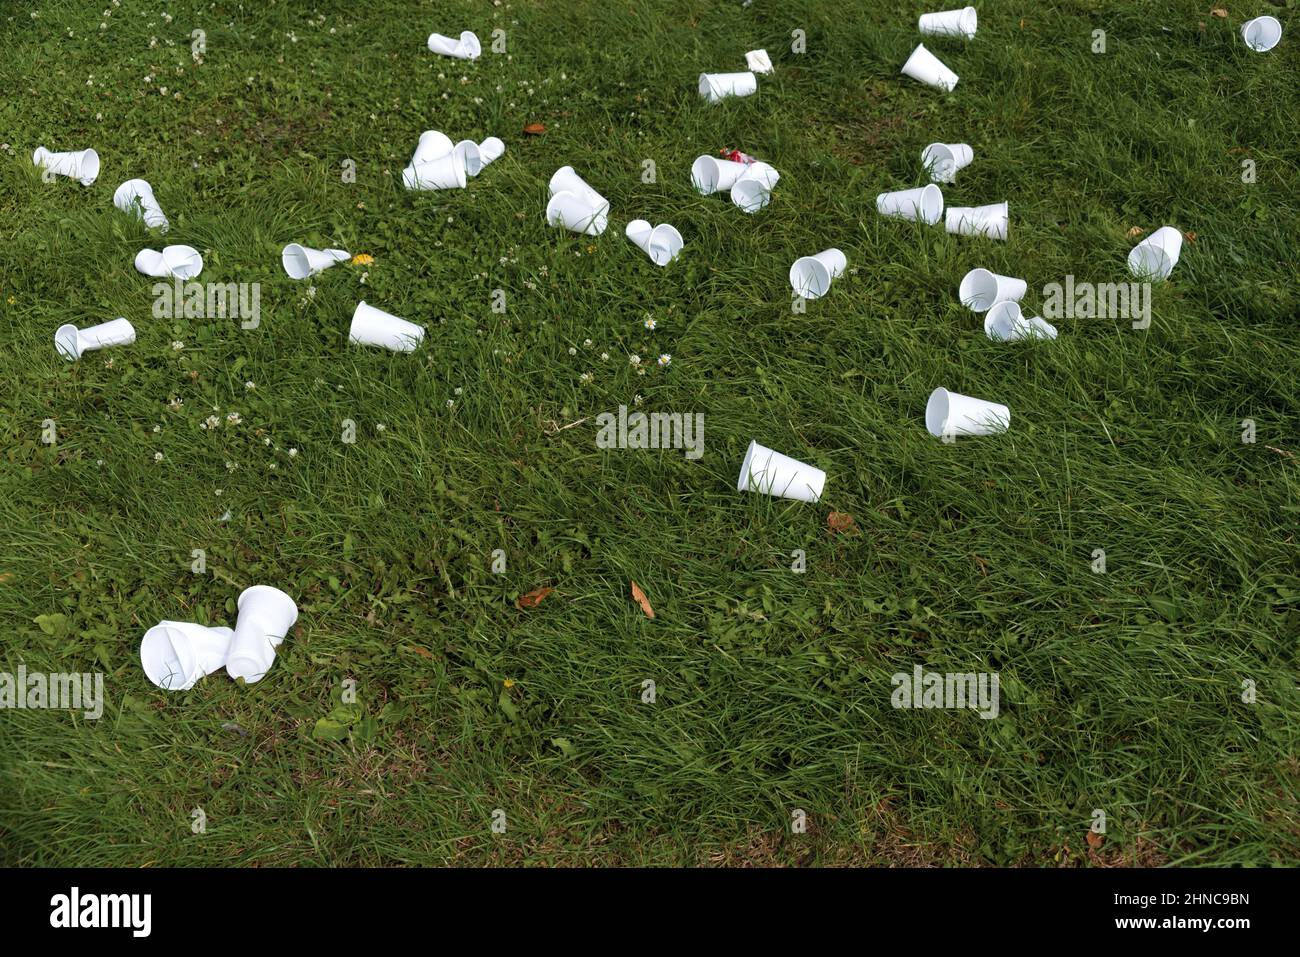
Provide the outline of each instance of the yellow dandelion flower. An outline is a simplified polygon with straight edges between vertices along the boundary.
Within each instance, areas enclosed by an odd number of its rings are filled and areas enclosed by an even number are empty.
[[[374,256],[367,254],[358,254],[352,258],[351,263],[357,265],[371,265],[374,261]]]

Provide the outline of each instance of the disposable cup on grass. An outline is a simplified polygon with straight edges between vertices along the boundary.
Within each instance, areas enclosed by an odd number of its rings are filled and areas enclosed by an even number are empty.
[[[883,216],[923,222],[928,225],[936,224],[943,214],[944,202],[942,193],[938,185],[931,184],[927,186],[878,194],[876,201],[877,210]]]
[[[814,299],[819,298],[828,292],[834,279],[843,273],[847,265],[847,259],[843,252],[835,248],[830,248],[812,256],[802,257],[793,264],[789,273],[789,280],[796,294],[806,299]]]
[[[438,159],[451,153],[454,147],[451,139],[439,130],[427,130],[421,134],[409,165],[413,167],[421,163]]]
[[[695,160],[691,170],[692,182],[696,190],[703,195],[709,195],[721,191],[729,191],[736,182],[748,172],[750,164],[726,160],[702,154]]]
[[[91,186],[97,178],[100,170],[100,160],[96,151],[90,148],[73,152],[52,152],[42,146],[33,151],[33,163],[55,174],[76,179],[84,186]]]
[[[1042,339],[1053,340],[1057,338],[1057,329],[1041,317],[1025,318],[1018,302],[1007,300],[997,302],[988,310],[984,322],[985,335],[991,340],[1008,342],[1029,339]]]
[[[466,166],[464,158],[454,151],[446,155],[408,167],[403,172],[403,184],[406,188],[416,190],[435,190],[464,188],[466,184]]]
[[[1281,23],[1275,18],[1267,15],[1254,18],[1244,23],[1241,28],[1241,34],[1246,45],[1255,52],[1268,52],[1280,41],[1283,31]]]
[[[374,307],[362,301],[355,308],[349,331],[349,341],[355,344],[381,347],[396,352],[412,352],[419,346],[425,334],[423,327]]]
[[[1010,422],[1010,410],[1004,405],[952,392],[942,387],[934,390],[928,399],[925,416],[927,429],[934,437],[957,436],[980,436],[996,434],[1008,430]]]
[[[489,165],[504,154],[506,148],[504,142],[499,138],[495,136],[489,136],[478,144],[481,159],[483,166]]]
[[[730,73],[703,73],[699,75],[698,89],[701,96],[711,103],[717,103],[729,97],[741,97],[753,94],[757,89],[757,79],[753,71]]]
[[[328,249],[320,250],[303,246],[297,243],[290,243],[282,250],[282,265],[287,275],[294,280],[306,279],[336,264],[348,261],[351,255],[348,251],[340,249]]]
[[[428,38],[427,45],[431,52],[442,55],[457,58],[471,60],[477,59],[481,54],[481,44],[475,33],[467,30],[462,32],[458,39],[437,33],[431,34]]]
[[[954,144],[932,143],[923,150],[921,157],[923,167],[929,172],[932,182],[937,183],[950,184],[955,182],[957,172],[969,165],[973,160],[973,149],[967,144]]]
[[[201,272],[203,265],[201,254],[193,247],[186,245],[168,245],[160,251],[149,249],[141,250],[135,258],[134,263],[136,270],[151,277],[189,279],[196,277]]]
[[[921,33],[930,35],[963,37],[969,39],[976,35],[977,27],[977,12],[974,7],[970,6],[961,9],[924,14],[919,17],[918,28]]]
[[[1179,261],[1184,238],[1182,233],[1176,227],[1166,226],[1156,231],[1132,249],[1128,258],[1128,264],[1131,274],[1140,279],[1151,281],[1162,281],[1167,279]]]
[[[591,205],[596,208],[602,218],[607,217],[610,207],[609,201],[588,184],[571,166],[563,166],[555,172],[548,183],[549,192],[552,197],[562,192],[572,192],[586,197]]]
[[[573,232],[594,236],[602,234],[607,226],[607,217],[599,206],[595,205],[586,194],[566,190],[554,194],[547,203],[546,216],[548,225],[563,228]]]
[[[114,205],[122,211],[134,214],[142,218],[148,228],[157,228],[165,232],[169,227],[168,219],[163,213],[156,199],[152,188],[148,182],[142,179],[132,179],[122,183],[115,191],[113,199]]]
[[[752,491],[771,496],[812,503],[819,501],[824,489],[826,475],[824,471],[760,445],[756,440],[750,442],[737,483],[737,491]]]
[[[67,360],[72,361],[79,359],[84,352],[113,346],[131,344],[136,340],[135,330],[129,321],[123,317],[79,330],[74,324],[64,324],[57,329],[55,335],[56,350]]]
[[[646,220],[638,219],[630,222],[625,229],[626,236],[645,252],[656,265],[665,266],[677,256],[684,244],[683,238],[676,228],[666,223],[654,227]]]
[[[489,137],[480,143],[476,143],[471,140],[463,140],[456,144],[453,151],[462,156],[468,176],[475,177],[488,165],[503,154],[505,150],[504,144],[498,137]]]
[[[947,91],[953,90],[959,81],[958,75],[939,60],[923,44],[919,43],[902,68],[902,73],[926,85]]]
[[[950,207],[946,213],[945,229],[948,233],[969,236],[980,236],[1002,241],[1007,239],[1009,224],[1009,204],[1004,202],[976,207]]]
[[[986,312],[997,302],[1006,300],[1017,301],[1023,298],[1027,291],[1027,283],[1022,279],[1000,275],[983,268],[976,268],[969,271],[962,280],[959,289],[959,297],[962,303],[976,313]]]
[[[242,678],[249,684],[259,681],[270,669],[274,661],[277,649],[299,616],[296,604],[285,592],[271,586],[256,585],[242,591],[237,601],[237,619],[226,662],[226,670],[232,679]]]
[[[140,649],[140,658],[145,674],[154,685],[164,690],[179,691],[190,690],[200,679],[225,667],[234,633],[232,629],[225,627],[210,627],[188,622],[163,621],[148,630],[143,637]]]
[[[768,52],[764,49],[758,49],[746,53],[746,63],[750,71],[756,74],[769,74],[773,72],[773,65]]]
[[[730,194],[733,204],[746,213],[755,213],[769,205],[773,189],[781,177],[778,171],[767,163],[756,162],[748,165],[747,171],[731,185]]]

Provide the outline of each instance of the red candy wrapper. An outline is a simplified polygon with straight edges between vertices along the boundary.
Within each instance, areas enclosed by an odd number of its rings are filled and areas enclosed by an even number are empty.
[[[756,158],[738,150],[729,150],[724,148],[719,150],[719,154],[725,159],[729,161],[750,164],[757,162]]]

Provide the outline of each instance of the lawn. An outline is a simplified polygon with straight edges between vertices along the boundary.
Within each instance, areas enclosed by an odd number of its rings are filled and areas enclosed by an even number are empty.
[[[0,190],[1,671],[103,673],[106,705],[99,721],[65,710],[0,710],[0,863],[14,865],[1266,865],[1299,863],[1300,407],[1300,22],[1294,0],[1005,0],[981,5],[976,39],[923,38],[962,79],[949,94],[901,77],[925,2],[642,0],[316,1],[57,0],[13,4],[1,15]],[[1027,280],[1026,316],[1040,313],[1049,282],[1127,282],[1129,248],[1165,224],[1189,234],[1171,279],[1153,286],[1149,329],[1123,319],[1061,318],[1056,341],[992,342],[956,290],[974,266]],[[301,614],[266,679],[244,687],[218,672],[184,693],[158,690],[140,669],[140,636],[162,619],[233,625],[236,596],[254,583],[284,589]],[[919,153],[933,141],[971,144],[976,160],[942,190],[949,207],[1010,201],[1006,243],[877,215],[875,194],[926,184]],[[133,269],[135,253],[170,242],[201,250],[204,282],[260,283],[261,321],[155,316],[154,282]],[[500,138],[507,152],[461,190],[406,191],[400,178],[421,131]],[[620,409],[704,415],[704,454],[597,447],[597,416]],[[999,675],[1000,713],[894,708],[892,675],[914,670]],[[693,159],[741,149],[781,171],[770,206],[753,216],[691,187]],[[815,505],[735,490],[751,439],[826,470],[826,491]],[[926,397],[938,386],[1008,405],[1009,432],[945,443],[926,432]],[[609,230],[595,238],[546,226],[547,182],[566,163],[612,202]],[[347,344],[348,322],[360,299],[428,328],[410,355]],[[65,362],[53,348],[54,329],[121,317],[134,323],[138,341]],[[740,70],[755,47],[775,62],[755,95],[711,105],[696,93],[699,72]],[[795,303],[786,273],[797,257],[839,247],[849,266],[822,299]],[[678,260],[660,269],[621,234],[631,218],[673,223],[686,241]],[[116,186],[144,177],[172,222],[165,239],[112,206]],[[279,266],[288,242],[370,256],[296,283]],[[98,181],[42,180],[32,150],[98,150]],[[425,38],[470,29],[484,44],[475,62],[432,55]],[[1269,54],[1241,43],[1243,20],[1274,13],[1288,32]]]

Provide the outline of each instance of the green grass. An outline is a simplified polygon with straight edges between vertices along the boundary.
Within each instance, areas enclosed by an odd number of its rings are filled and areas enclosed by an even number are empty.
[[[49,865],[808,864],[1295,864],[1300,858],[1296,643],[1300,628],[1300,359],[1299,18],[1259,0],[1231,3],[1227,20],[1188,0],[1013,0],[981,5],[978,38],[926,44],[962,76],[947,96],[897,76],[928,3],[482,2],[123,2],[110,15],[69,0],[1,17],[4,153],[0,158],[0,428],[3,432],[0,670],[104,671],[108,706],[98,723],[64,712],[0,712],[0,863]],[[974,265],[1028,279],[1030,310],[1049,281],[1125,281],[1130,227],[1195,231],[1144,332],[1124,320],[1062,320],[1056,343],[996,345],[955,294]],[[229,624],[240,588],[277,585],[298,601],[302,616],[265,681],[243,688],[216,674],[185,694],[156,691],[139,669],[139,636],[162,618]],[[161,242],[110,204],[118,182],[146,177],[173,223],[166,241],[201,248],[205,281],[262,282],[262,322],[157,318],[134,253]],[[876,216],[875,193],[922,184],[919,151],[933,140],[972,143],[977,159],[944,194],[949,206],[1011,201],[1011,240],[997,244]],[[421,130],[503,137],[508,152],[461,192],[407,193],[397,180]],[[643,410],[704,413],[706,455],[597,449],[594,416],[640,397]],[[890,675],[914,667],[1001,674],[1001,716],[893,709]],[[691,160],[733,146],[772,162],[783,175],[771,207],[752,218],[689,187]],[[826,469],[827,493],[817,506],[736,493],[735,478],[750,438]],[[938,385],[1009,404],[1010,434],[943,445],[924,431],[925,397]],[[613,202],[609,231],[594,239],[545,227],[546,180],[569,162]],[[359,298],[428,326],[424,347],[405,357],[346,345],[347,321]],[[744,51],[763,45],[777,62],[756,96],[709,107],[694,92],[698,72],[741,69]],[[54,328],[121,316],[137,325],[137,343],[66,364],[52,349]],[[835,245],[851,265],[829,295],[794,314],[786,274],[794,258]],[[279,268],[279,248],[292,240],[375,256],[295,284]],[[659,270],[620,234],[632,217],[676,224],[687,242],[680,260]],[[98,183],[41,182],[31,149],[98,149]],[[1251,54],[1236,36],[1245,17],[1272,11],[1288,30],[1272,54]],[[476,64],[433,57],[424,37],[471,28],[486,46]],[[312,737],[351,679],[360,698],[347,741]],[[1105,844],[1088,850],[1092,809],[1107,812]],[[829,532],[828,512],[852,514],[858,534]],[[635,579],[658,613],[649,621],[628,597]],[[540,586],[556,590],[531,612],[514,599]],[[207,31],[204,63],[189,54],[194,28]],[[191,550],[206,550],[208,575],[190,574]],[[506,30],[509,57],[488,50],[496,27]],[[790,53],[791,30],[806,31],[807,53]],[[58,444],[41,443],[43,420],[57,421]],[[795,809],[808,813],[808,834],[790,833]]]

